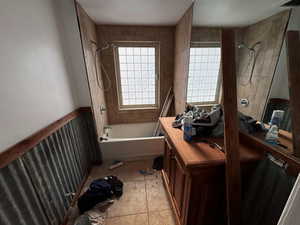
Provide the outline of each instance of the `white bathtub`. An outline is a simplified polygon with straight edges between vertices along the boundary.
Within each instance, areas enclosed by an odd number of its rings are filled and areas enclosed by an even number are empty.
[[[103,160],[124,160],[122,161],[138,159],[149,157],[156,156],[163,154],[164,148],[164,137],[152,137],[152,133],[154,129],[155,123],[142,123],[140,124],[134,124],[112,125],[108,136],[108,140],[100,141],[100,146],[103,156]]]

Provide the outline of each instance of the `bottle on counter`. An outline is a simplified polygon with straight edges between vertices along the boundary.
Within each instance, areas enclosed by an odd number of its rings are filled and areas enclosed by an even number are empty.
[[[265,137],[266,142],[271,143],[269,144],[277,145],[278,143],[278,139],[279,127],[282,119],[284,115],[284,111],[280,110],[274,110],[272,114],[272,115],[271,119],[269,123],[270,127]]]
[[[277,126],[278,125],[271,125],[271,126],[268,131],[265,138],[266,142],[271,143],[269,144],[277,145],[278,143],[278,136],[279,130]]]
[[[191,116],[186,116],[185,118],[184,116],[183,125],[183,130],[184,140],[189,142],[192,141],[193,133],[194,133],[193,130],[192,121],[193,123],[193,117]]]

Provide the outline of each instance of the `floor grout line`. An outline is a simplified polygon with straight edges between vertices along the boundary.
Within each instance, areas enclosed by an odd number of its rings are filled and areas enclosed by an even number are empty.
[[[110,217],[107,216],[106,219],[120,218],[121,217],[132,216],[136,215],[149,214],[146,212],[141,212],[139,213],[135,213],[123,215],[116,216]]]
[[[124,171],[114,171],[113,174],[123,181],[124,185],[126,183],[140,183],[142,189],[144,186],[146,205],[146,207],[144,212],[134,212],[122,215],[108,216],[108,211],[106,211],[106,219],[120,218],[129,216],[144,215],[146,214],[147,218],[147,224],[150,225],[150,213],[158,212],[170,211],[170,209],[169,208],[158,210],[159,209],[154,209],[150,211],[150,203],[149,203],[151,187],[151,183],[163,178],[158,173],[148,176],[144,174],[142,175],[140,179],[130,179],[131,178],[129,177],[134,177],[135,172],[139,173],[139,166],[131,168],[130,162],[125,165],[123,169]],[[109,171],[104,167],[103,167],[94,171],[93,176],[91,173],[89,179],[90,177],[91,181],[96,178],[96,180],[100,176],[102,177],[110,175],[110,171]],[[144,185],[143,185],[139,182],[144,182]],[[124,176],[124,180],[122,180],[122,176]],[[126,176],[127,177],[130,178],[127,180]],[[169,202],[168,200],[168,204],[170,204]],[[149,184],[149,186],[146,185]],[[140,168],[143,169],[145,168]],[[117,203],[116,201],[115,204]]]
[[[146,199],[146,203],[147,215],[148,225],[150,225],[149,212],[148,201],[148,197],[147,184],[147,180],[145,180],[145,187]]]

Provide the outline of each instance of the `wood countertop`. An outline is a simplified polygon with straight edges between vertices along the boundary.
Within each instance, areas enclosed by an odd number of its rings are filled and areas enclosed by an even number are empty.
[[[196,140],[191,142],[186,142],[183,138],[183,131],[180,129],[172,127],[172,123],[176,117],[161,117],[159,120],[161,124],[163,129],[171,142],[171,143],[176,149],[186,167],[203,167],[215,165],[220,165],[225,164],[225,154],[217,148],[210,147],[208,143],[200,142]],[[241,162],[255,161],[260,159],[263,155],[249,146],[240,143],[240,156]],[[222,148],[224,146],[224,142],[223,138],[200,138],[202,139],[219,144]]]

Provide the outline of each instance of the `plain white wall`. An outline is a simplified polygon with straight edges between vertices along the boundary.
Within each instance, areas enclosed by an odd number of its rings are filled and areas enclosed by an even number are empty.
[[[270,93],[269,98],[278,98],[289,99],[288,75],[287,66],[287,57],[286,42],[284,42],[283,45],[280,55],[277,67],[274,75],[274,79],[272,84]],[[300,8],[293,8],[292,11],[290,19],[287,30],[300,30]]]
[[[269,98],[276,98],[289,99],[288,77],[287,70],[287,61],[286,42],[284,41],[280,54],[279,59],[274,76],[270,92]]]
[[[73,0],[30,0],[24,1],[14,0],[0,1],[0,107],[0,152],[12,145],[72,111],[76,108],[80,106],[90,105],[89,94],[86,79],[78,30]]]
[[[65,58],[66,64],[69,69],[69,74],[71,79],[72,85],[76,99],[77,106],[90,106],[91,104],[90,94],[87,79],[83,53],[81,43],[80,35],[77,18],[75,5],[73,0],[52,0],[54,4],[56,16],[56,21],[60,34],[63,49],[65,54]]]

